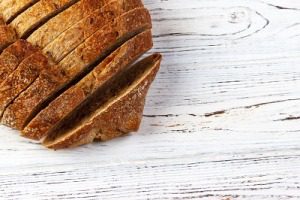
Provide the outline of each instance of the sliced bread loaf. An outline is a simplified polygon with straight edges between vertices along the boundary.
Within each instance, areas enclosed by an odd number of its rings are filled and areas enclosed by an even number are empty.
[[[151,29],[151,20],[148,12],[143,8],[139,9],[136,9],[125,14],[119,18],[120,22],[116,23],[119,25],[114,24],[102,30],[103,35],[96,33],[91,36],[92,40],[85,41],[80,47],[75,50],[78,54],[75,54],[68,60],[72,66],[64,65],[59,65],[53,70],[57,70],[57,73],[61,73],[64,78],[58,79],[56,78],[57,74],[53,73],[54,79],[52,80],[47,76],[41,76],[30,86],[26,92],[26,96],[21,95],[23,100],[26,99],[31,102],[29,110],[25,103],[23,103],[24,110],[20,110],[23,117],[19,118],[23,124],[29,119],[33,118],[48,102],[56,97],[62,91],[72,83],[76,82],[93,68],[98,63],[130,38],[135,35],[147,29]],[[15,124],[12,115],[6,121],[5,117],[2,121],[6,123]],[[31,99],[36,99],[36,106],[32,106],[32,103]],[[45,90],[42,92],[36,93],[36,87],[40,90]],[[76,60],[82,60],[79,64]],[[42,93],[45,94],[44,96],[38,95]],[[31,89],[35,93],[29,92]],[[28,128],[29,133],[32,128]],[[74,58],[74,62],[70,61]]]
[[[43,144],[49,148],[58,149],[72,147],[92,142],[96,138],[100,140],[109,140],[111,139],[127,133],[137,131],[140,125],[145,102],[145,98],[149,88],[159,68],[161,60],[161,56],[159,54],[155,54],[146,58],[135,65],[125,72],[120,79],[116,79],[109,87],[107,87],[105,92],[92,102],[80,111],[80,117],[74,120],[73,123],[68,123],[57,132],[54,132],[46,137]]]
[[[63,125],[64,121],[81,107],[107,84],[113,79],[123,72],[126,68],[152,47],[152,38],[151,31],[149,30],[136,36],[125,43],[104,60],[87,75],[76,84],[71,87],[52,102],[33,119],[23,131],[23,136],[34,139],[41,139],[51,131],[53,131]],[[4,118],[15,119],[11,121],[16,121],[17,125],[25,123],[21,119],[27,118],[24,115],[24,107],[28,112],[30,104],[28,107],[23,95],[22,94],[19,99],[23,101],[17,101],[8,108]]]
[[[68,7],[80,0],[41,0],[34,5],[32,6],[22,13],[11,22],[11,25],[15,28],[19,38],[27,38],[28,35],[41,25],[54,16]]]
[[[114,0],[107,4],[101,8],[96,10],[90,15],[73,26],[63,33],[44,48],[43,51],[46,54],[50,54],[55,61],[58,62],[60,61],[68,54],[84,41],[97,31],[100,31],[102,26],[112,23],[119,16],[135,8],[140,7],[143,5],[140,0]]]
[[[51,42],[62,33],[73,25],[77,23],[84,18],[91,14],[95,10],[100,8],[112,0],[81,0],[51,19],[45,24],[35,31],[29,36],[27,40],[33,44],[39,46],[43,48]]]

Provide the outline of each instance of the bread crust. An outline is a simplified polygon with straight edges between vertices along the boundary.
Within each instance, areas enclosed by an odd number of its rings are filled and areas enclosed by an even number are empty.
[[[86,39],[88,38],[94,33],[103,27],[104,25],[112,23],[117,17],[135,8],[144,6],[140,0],[116,0],[112,1],[101,8],[96,10],[90,15],[73,26],[67,30],[59,36],[44,48],[43,51],[46,54],[51,55],[53,59],[57,62],[61,61],[62,59],[79,45]]]
[[[142,77],[137,78],[129,87],[125,89],[99,108],[94,113],[87,117],[80,123],[76,125],[70,130],[55,137],[48,136],[43,143],[47,147],[53,149],[59,149],[77,146],[92,142],[96,138],[97,138],[103,141],[109,140],[127,133],[137,131],[140,125],[145,102],[146,95],[151,84],[159,69],[161,59],[160,55],[156,54],[149,57],[142,61],[142,63],[147,59],[152,61],[151,68],[145,72]]]
[[[2,51],[11,44],[17,40],[17,36],[14,28],[13,28],[9,25],[0,25],[0,52]]]
[[[0,3],[0,12],[4,21],[8,23],[9,22],[20,13],[26,9],[27,8],[31,6],[39,0],[2,0]]]
[[[45,24],[38,29],[29,36],[27,40],[33,44],[39,46],[43,48],[51,42],[62,33],[73,25],[77,23],[82,19],[86,17],[92,13],[95,10],[100,8],[112,0],[81,0],[51,19]]]
[[[12,103],[14,99],[30,85],[38,76],[41,69],[44,69],[48,67],[48,58],[44,56],[41,52],[37,52],[24,60],[13,73],[10,74],[7,78],[0,86],[0,113],[1,119],[3,114],[3,113],[10,103]]]
[[[24,40],[17,40],[16,42],[12,44],[4,50],[0,56],[0,84],[13,72],[24,59],[28,57],[34,53],[38,51],[38,48],[32,45],[28,42]]]
[[[50,18],[69,6],[77,2],[79,0],[41,0],[35,4],[22,13],[11,22],[11,25],[15,28],[17,33],[20,39],[21,38],[26,37],[28,33],[36,28],[41,24],[45,22]]]
[[[22,132],[22,135],[32,139],[39,140],[49,133],[50,130],[67,117],[71,115],[73,111],[81,105],[100,88],[117,74],[123,71],[133,62],[152,47],[152,35],[150,30],[149,30],[138,35],[127,42],[109,56],[97,66],[86,76],[75,85],[62,94],[52,102],[33,119]],[[17,119],[23,119],[24,117],[20,111],[23,108],[27,107],[24,100],[19,102],[19,106],[15,106],[17,101],[10,106],[15,108],[10,111],[10,116],[14,116],[15,121],[21,121]]]

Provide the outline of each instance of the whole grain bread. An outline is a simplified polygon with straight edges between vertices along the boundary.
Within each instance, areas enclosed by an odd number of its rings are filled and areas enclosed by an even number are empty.
[[[25,38],[35,29],[57,14],[73,4],[79,1],[80,0],[41,0],[35,4],[22,13],[14,19],[11,23],[11,25],[15,28],[17,33],[20,38]]]
[[[74,124],[68,125],[66,129],[61,129],[61,131],[48,135],[44,141],[43,144],[49,148],[58,149],[72,147],[92,142],[96,138],[103,141],[111,139],[127,133],[137,131],[140,125],[145,102],[145,98],[149,88],[159,68],[161,60],[161,56],[158,53],[146,58],[135,65],[126,73],[124,80],[126,84],[122,83],[116,85],[121,86],[116,93],[111,94],[111,98],[100,106],[96,105],[96,107],[92,105],[84,109],[90,109],[92,112],[86,115]],[[112,92],[110,88],[108,92]]]
[[[123,72],[127,67],[152,47],[152,38],[151,31],[149,30],[136,36],[125,43],[104,60],[87,75],[76,84],[70,88],[53,101],[33,119],[23,131],[22,135],[29,138],[39,140],[52,131],[62,126],[67,117],[72,116],[74,112],[84,105],[88,100],[102,89],[102,88],[119,74]],[[26,99],[22,94],[7,110],[4,116],[4,118],[12,119],[17,122],[17,126],[24,125],[24,121],[19,119],[26,119],[23,113],[27,113],[22,110],[29,110],[31,105],[26,106]]]
[[[90,15],[73,26],[59,36],[44,48],[43,51],[46,54],[50,54],[55,61],[58,62],[60,61],[73,50],[85,40],[97,31],[101,29],[104,25],[112,23],[117,17],[135,8],[144,6],[140,0],[114,0],[107,4],[101,8],[96,10]]]
[[[16,42],[12,44],[4,50],[0,56],[0,84],[16,69],[21,62],[29,56],[38,51],[38,48],[32,45],[28,42],[24,40],[17,40]]]
[[[39,1],[37,0],[1,0],[0,3],[0,12],[5,22],[8,23],[10,22],[17,16],[25,10]]]
[[[84,18],[88,16],[95,10],[100,8],[112,0],[81,0],[62,12],[57,15],[51,19],[46,23],[39,28],[29,36],[27,40],[33,44],[39,46],[43,48],[51,42],[57,37],[73,25],[77,23]]]
[[[1,118],[6,108],[13,102],[15,98],[29,86],[38,77],[40,69],[44,69],[48,67],[48,58],[44,56],[41,52],[37,52],[27,58],[20,64],[16,70],[12,73],[1,83],[0,88],[0,116]]]

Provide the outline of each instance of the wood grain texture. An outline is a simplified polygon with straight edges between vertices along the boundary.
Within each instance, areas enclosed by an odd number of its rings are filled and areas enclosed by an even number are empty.
[[[155,45],[153,51],[163,52],[164,56],[161,70],[149,94],[142,127],[138,134],[123,137],[110,142],[94,144],[75,149],[53,152],[20,137],[13,131],[1,126],[0,155],[0,199],[186,199],[221,200],[279,200],[300,199],[299,187],[300,183],[300,124],[300,66],[300,2],[296,0],[152,0],[144,0],[146,5],[152,13],[154,25]]]

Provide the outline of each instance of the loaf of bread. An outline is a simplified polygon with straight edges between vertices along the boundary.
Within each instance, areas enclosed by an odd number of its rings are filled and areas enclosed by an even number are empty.
[[[0,5],[0,119],[2,124],[20,131],[21,136],[38,141],[45,146],[52,149],[59,149],[79,146],[95,141],[106,141],[129,133],[138,131],[142,118],[147,92],[159,69],[162,58],[160,54],[156,53],[138,61],[141,56],[152,48],[151,18],[149,13],[140,0],[23,0],[19,1],[11,0],[2,0]]]

